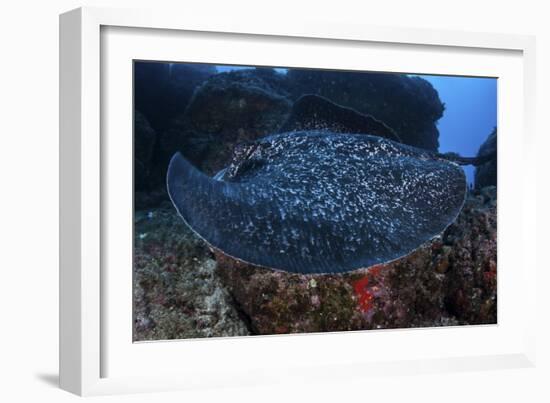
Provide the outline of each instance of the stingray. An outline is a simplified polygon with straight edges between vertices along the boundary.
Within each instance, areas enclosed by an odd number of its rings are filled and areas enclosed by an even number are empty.
[[[374,118],[334,104],[324,98],[310,96],[297,101],[281,132],[236,147],[229,166],[212,179],[197,169],[178,152],[171,158],[167,174],[167,184],[169,195],[180,216],[193,231],[215,249],[240,261],[267,268],[301,274],[343,273],[392,261],[407,255],[440,234],[455,221],[463,206],[467,192],[467,184],[461,164],[485,162],[490,157],[469,159],[453,155],[444,155],[402,144],[391,129]],[[322,123],[323,129],[312,128],[311,122],[319,122],[321,116],[331,121]]]

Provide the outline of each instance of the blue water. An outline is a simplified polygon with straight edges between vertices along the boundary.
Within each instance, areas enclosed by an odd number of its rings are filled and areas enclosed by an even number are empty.
[[[430,82],[437,91],[441,100],[445,105],[445,110],[443,116],[437,123],[440,134],[439,141],[440,145],[439,152],[456,152],[463,156],[475,156],[480,146],[497,125],[497,78],[480,78],[449,76],[437,76],[419,75]],[[466,165],[465,169],[467,177],[469,183],[473,183],[474,167]]]

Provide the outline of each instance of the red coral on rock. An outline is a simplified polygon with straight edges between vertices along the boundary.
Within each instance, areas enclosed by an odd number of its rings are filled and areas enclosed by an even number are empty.
[[[366,313],[372,309],[372,301],[374,297],[372,293],[369,291],[368,286],[369,282],[368,275],[362,278],[354,283],[354,291],[359,300],[358,301],[359,308],[362,312]]]
[[[381,270],[386,266],[381,264],[380,264],[370,267],[365,275],[365,276],[353,282],[354,293],[358,299],[358,306],[359,310],[368,316],[374,307],[374,301],[376,297],[380,297],[382,295],[380,287],[372,283],[380,274]]]

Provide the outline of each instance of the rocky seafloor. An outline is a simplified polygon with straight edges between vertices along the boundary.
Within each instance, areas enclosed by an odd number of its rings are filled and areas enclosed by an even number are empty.
[[[164,203],[156,208],[135,212],[134,286],[134,340],[152,340],[313,332],[487,324],[497,323],[496,257],[497,239],[496,187],[490,186],[471,191],[460,215],[440,236],[425,244],[409,255],[393,262],[341,275],[298,275],[257,267],[239,262],[211,249],[186,226],[169,203]]]

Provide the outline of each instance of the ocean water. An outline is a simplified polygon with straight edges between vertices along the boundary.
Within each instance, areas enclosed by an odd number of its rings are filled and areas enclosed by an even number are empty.
[[[440,152],[456,152],[464,156],[473,156],[477,154],[479,148],[497,125],[497,78],[491,78],[421,75],[419,76],[431,83],[438,93],[441,100],[445,105],[445,111],[442,118],[438,121]],[[472,185],[475,171],[473,166],[464,166],[468,181]]]

